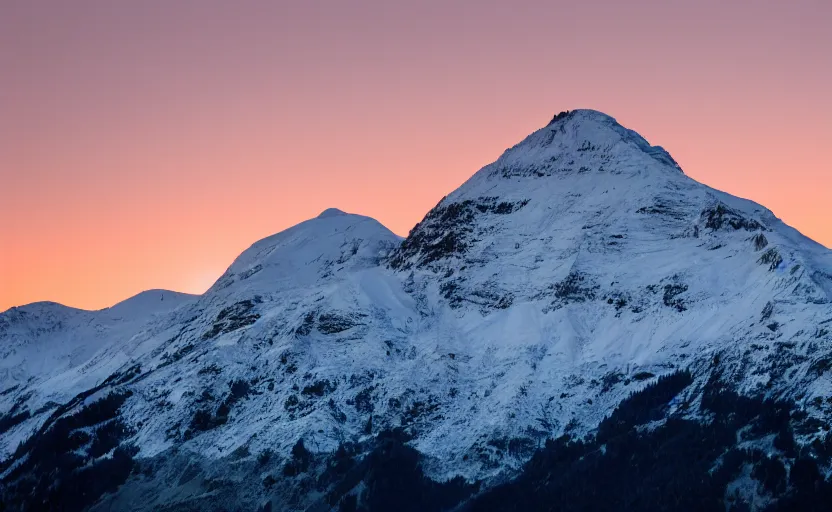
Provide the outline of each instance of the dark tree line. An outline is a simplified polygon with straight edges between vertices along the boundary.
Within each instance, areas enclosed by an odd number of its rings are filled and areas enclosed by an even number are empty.
[[[36,433],[18,448],[8,463],[16,463],[3,479],[0,489],[0,511],[66,511],[83,510],[105,493],[116,489],[126,481],[134,467],[133,457],[137,451],[133,446],[119,444],[132,432],[118,417],[118,411],[129,396],[130,392],[112,392],[103,398],[57,419],[50,427]],[[111,451],[110,457],[100,457]]]

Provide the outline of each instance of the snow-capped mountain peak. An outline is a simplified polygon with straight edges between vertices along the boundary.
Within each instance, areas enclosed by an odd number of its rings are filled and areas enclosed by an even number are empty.
[[[336,277],[345,271],[377,265],[382,258],[400,242],[400,238],[375,220],[361,215],[349,214],[331,207],[314,218],[256,242],[239,256],[205,295],[224,294],[239,287],[243,293],[256,292],[265,294],[282,292],[286,288],[308,286],[322,279]]]
[[[341,210],[337,208],[328,208],[319,214],[316,218],[324,218],[334,216],[345,215],[349,215]]]
[[[532,133],[522,141],[505,152],[498,161],[503,176],[517,176],[520,169],[511,169],[523,165],[532,167],[526,170],[538,175],[567,170],[595,170],[612,169],[612,159],[616,159],[619,165],[625,160],[628,165],[624,168],[615,167],[614,171],[625,172],[636,170],[638,166],[655,168],[654,163],[645,163],[645,157],[656,161],[677,173],[683,172],[675,161],[661,146],[652,146],[636,132],[620,125],[614,118],[594,110],[582,109],[562,112],[554,117],[548,125]]]

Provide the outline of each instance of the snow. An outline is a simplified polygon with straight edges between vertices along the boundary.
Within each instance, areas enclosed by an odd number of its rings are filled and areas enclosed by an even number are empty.
[[[334,216],[347,215],[346,213],[336,208],[329,208],[325,210],[320,214],[319,214],[317,218],[325,218]]]
[[[108,313],[111,318],[120,320],[147,317],[167,313],[176,309],[184,304],[194,300],[199,296],[195,295],[156,289],[155,289],[142,292],[115,305],[100,311]]]
[[[519,458],[495,454],[489,463],[480,456],[488,438],[558,436],[572,419],[589,431],[625,397],[647,383],[628,379],[641,370],[659,375],[691,366],[700,380],[717,351],[743,391],[824,397],[830,389],[829,377],[808,371],[814,359],[830,353],[831,336],[816,329],[832,316],[832,253],[784,224],[763,206],[716,191],[687,177],[668,153],[600,112],[578,110],[531,134],[442,200],[438,208],[466,204],[471,218],[446,224],[441,215],[427,217],[416,230],[427,244],[456,229],[467,247],[422,264],[429,249],[410,239],[412,253],[401,248],[402,239],[371,218],[328,209],[317,217],[259,241],[243,252],[204,295],[196,297],[153,290],[96,313],[37,303],[0,314],[0,390],[20,387],[0,397],[0,411],[5,412],[20,398],[32,412],[50,399],[61,404],[115,372],[140,363],[144,377],[128,385],[135,392],[124,408],[125,417],[135,427],[140,456],[152,456],[174,445],[215,458],[247,442],[253,454],[267,448],[286,453],[300,436],[311,449],[331,450],[344,440],[360,438],[371,413],[375,430],[405,424],[414,430],[414,446],[429,457],[432,476],[487,477],[523,464]],[[234,404],[228,423],[186,441],[167,432],[184,434],[205,390],[221,401],[233,379],[251,381],[254,393]],[[707,213],[725,207],[760,229],[707,228]],[[7,453],[44,419],[40,414],[0,438],[0,451]],[[213,329],[235,306],[260,316],[227,331]],[[788,371],[774,376],[771,360],[782,350],[797,351]],[[773,272],[759,258],[773,247],[784,260]],[[319,397],[302,390],[320,380],[334,385]],[[758,251],[751,238],[762,232],[769,244]],[[366,395],[373,412],[356,404],[359,393]],[[771,319],[760,319],[768,302],[774,305]],[[577,291],[563,292],[572,275]],[[777,345],[784,340],[795,344],[792,350]],[[772,391],[757,387],[772,380]],[[290,396],[301,404],[293,411]],[[391,265],[398,255],[405,265]],[[214,364],[222,373],[205,371]]]

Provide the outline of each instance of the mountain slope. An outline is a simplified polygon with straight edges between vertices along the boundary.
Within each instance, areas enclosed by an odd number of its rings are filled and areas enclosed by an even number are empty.
[[[176,301],[175,309],[113,307],[109,312],[14,310],[0,315],[2,346],[34,346],[44,337],[74,348],[46,368],[32,370],[10,357],[3,383],[3,478],[11,490],[5,498],[21,504],[25,485],[82,507],[111,492],[99,505],[124,509],[250,507],[267,497],[279,509],[330,508],[354,495],[356,506],[382,510],[378,466],[391,456],[419,466],[409,477],[421,482],[421,472],[439,482],[461,475],[468,483],[426,484],[417,494],[451,506],[522,472],[535,482],[529,468],[558,436],[602,436],[611,415],[635,429],[642,413],[623,416],[629,396],[653,396],[658,376],[690,375],[683,385],[651,405],[650,421],[711,422],[725,401],[777,399],[799,413],[786,423],[800,447],[825,442],[830,417],[828,369],[832,368],[832,253],[788,227],[762,206],[713,190],[687,177],[668,153],[600,112],[580,110],[560,114],[442,200],[403,241],[372,219],[333,210],[259,242],[243,253],[202,297]],[[44,454],[62,450],[76,455],[62,470],[80,476],[114,464],[127,474],[79,498],[41,476],[55,462]],[[786,491],[751,491],[740,485],[740,496],[758,509]],[[723,424],[726,440],[762,417],[758,411]],[[741,463],[714,487],[721,490],[745,478]],[[746,446],[761,450],[769,430],[759,430]],[[734,445],[722,443],[710,447],[715,457]],[[796,456],[781,453],[787,467]]]
[[[55,303],[42,302],[14,308],[0,314],[0,380],[0,402],[6,412],[23,396],[29,405],[37,408],[67,400],[76,394],[96,385],[119,368],[139,359],[153,347],[141,342],[144,335],[152,343],[155,335],[147,335],[147,331],[156,333],[157,326],[154,322],[194,300],[196,296],[163,290],[148,290],[110,307],[97,311],[89,311],[66,307]],[[2,450],[6,453],[16,446],[16,440],[3,435]]]

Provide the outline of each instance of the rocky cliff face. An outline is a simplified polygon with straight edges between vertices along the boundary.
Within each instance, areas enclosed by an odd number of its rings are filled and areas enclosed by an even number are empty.
[[[675,508],[705,509],[733,504],[762,508],[819,500],[828,463],[832,345],[832,255],[758,205],[709,188],[687,177],[668,153],[598,111],[563,112],[442,200],[403,241],[372,219],[334,210],[258,242],[242,254],[208,292],[198,298],[157,291],[102,312],[83,312],[48,303],[15,308],[0,315],[0,347],[4,351],[0,387],[3,500],[11,509],[109,507],[128,510],[328,509],[533,509],[545,501],[565,510],[584,507]],[[628,461],[637,461],[641,482],[662,476],[649,493],[633,482],[609,488],[610,501],[587,502],[586,485],[600,479],[627,482]]]

